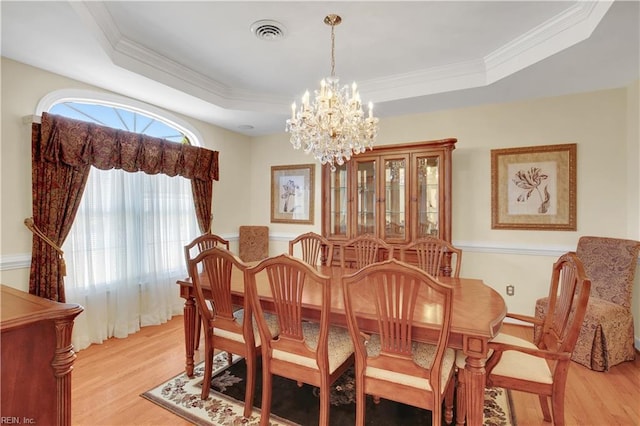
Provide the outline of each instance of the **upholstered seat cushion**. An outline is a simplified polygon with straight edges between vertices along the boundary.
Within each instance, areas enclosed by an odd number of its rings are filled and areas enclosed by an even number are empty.
[[[551,371],[545,359],[531,355],[516,351],[504,351],[500,360],[493,370],[491,375],[509,377],[541,383],[547,384],[551,384],[553,380]],[[495,342],[513,345],[531,349],[537,349],[536,345],[526,340],[503,333],[499,333],[491,342]],[[456,366],[459,368],[464,368],[466,363],[463,351],[457,351],[456,356]],[[494,352],[490,350],[489,357]]]
[[[244,342],[244,336],[240,333],[235,333],[214,327],[214,336],[217,336],[240,342]],[[279,333],[279,327],[277,317],[269,313],[265,313],[265,319],[272,335],[276,337]],[[255,344],[256,347],[260,346],[261,340],[257,324],[254,317],[253,322],[253,329]],[[239,324],[243,324],[244,318],[244,309],[239,309],[233,314]]]
[[[428,379],[413,376],[379,368],[367,367],[364,375],[371,377],[418,388],[432,389]],[[423,343],[412,342],[413,354],[413,359],[415,363],[424,368],[431,369],[437,348],[437,346]],[[445,392],[448,376],[449,378],[453,367],[456,352],[452,349],[446,349],[443,358],[443,363],[441,373],[441,391]],[[379,335],[372,334],[366,343],[367,357],[373,357],[378,356],[381,351],[381,344]]]
[[[547,384],[553,383],[553,379],[551,371],[545,359],[540,357],[512,350],[508,351],[504,351],[500,360],[491,373],[493,376],[501,376]],[[527,340],[506,334],[501,333],[492,340],[493,341],[522,347],[532,349],[538,349],[535,345]]]
[[[329,354],[328,358],[329,364],[329,373],[332,373],[345,362],[354,351],[354,347],[348,330],[340,327],[332,326],[329,329],[328,340]],[[278,359],[315,369],[319,368],[316,359],[302,356],[274,349],[272,356],[274,359]],[[311,349],[316,350],[319,341],[320,325],[314,322],[302,322],[303,335],[306,343]]]
[[[546,361],[542,358],[516,351],[505,351],[500,359],[500,361],[493,370],[492,374],[499,376],[514,377],[525,380],[529,380],[541,383],[552,383],[551,371]],[[526,340],[504,333],[498,333],[490,342],[503,343],[531,349],[537,349],[536,345]],[[466,364],[466,355],[461,351],[456,351],[456,367],[460,369],[464,368]],[[489,349],[489,358],[493,354],[493,350]]]

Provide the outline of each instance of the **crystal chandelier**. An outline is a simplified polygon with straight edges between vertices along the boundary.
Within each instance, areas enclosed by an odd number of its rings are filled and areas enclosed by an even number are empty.
[[[296,110],[296,102],[292,104],[292,117],[286,121],[286,131],[291,133],[290,141],[295,149],[303,148],[306,154],[311,153],[322,164],[329,164],[333,172],[337,165],[342,165],[350,159],[352,155],[365,152],[366,148],[372,148],[377,132],[378,118],[372,116],[372,102],[368,106],[368,118],[364,114],[359,93],[355,82],[350,86],[339,87],[339,80],[335,75],[335,39],[334,28],[343,21],[339,15],[331,14],[324,18],[324,23],[331,26],[331,76],[321,81],[319,90],[315,90],[315,99],[311,104],[308,91],[303,95],[301,107]]]

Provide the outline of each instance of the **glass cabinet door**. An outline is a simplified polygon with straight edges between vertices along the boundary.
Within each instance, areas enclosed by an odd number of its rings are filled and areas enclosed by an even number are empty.
[[[397,247],[419,238],[432,236],[451,241],[452,226],[451,222],[452,196],[452,155],[457,139],[448,139],[382,146],[378,146],[372,151],[357,155],[331,173],[330,167],[322,167],[322,234],[338,245],[347,240],[366,233],[372,234]]]
[[[383,194],[384,228],[382,238],[386,240],[392,240],[405,241],[409,232],[407,228],[408,222],[407,217],[408,185],[408,156],[392,158],[383,158],[384,170],[384,190]]]
[[[441,164],[439,156],[425,156],[416,158],[417,186],[417,224],[416,237],[419,238],[427,236],[433,236],[440,237],[440,229],[441,199],[442,195],[440,189],[440,171]]]
[[[348,218],[348,179],[347,181],[348,167],[346,163],[342,165],[336,166],[336,170],[330,172],[330,190],[329,235],[332,237],[338,236],[347,238]]]
[[[367,233],[376,234],[377,202],[378,197],[376,185],[377,179],[377,164],[376,160],[356,160],[355,191],[356,204],[355,221],[355,235],[361,235]]]

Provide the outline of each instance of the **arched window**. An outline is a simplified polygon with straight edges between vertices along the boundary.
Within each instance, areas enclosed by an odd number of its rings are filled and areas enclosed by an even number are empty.
[[[170,177],[163,174],[149,175],[142,172],[130,173],[118,169],[102,170],[92,167],[75,220],[63,246],[67,267],[65,286],[67,302],[81,304],[86,310],[75,320],[72,340],[76,351],[111,337],[124,337],[139,330],[141,326],[161,324],[182,311],[183,303],[179,296],[176,280],[184,277],[186,273],[182,248],[200,233],[196,219],[190,181],[180,176]],[[62,91],[49,95],[40,104],[41,111],[181,143],[200,145],[197,131],[190,129],[178,119],[153,107],[111,95]]]

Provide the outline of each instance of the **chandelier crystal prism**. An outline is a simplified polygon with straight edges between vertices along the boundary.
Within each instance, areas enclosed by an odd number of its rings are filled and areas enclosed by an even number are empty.
[[[315,90],[315,99],[310,102],[308,90],[303,96],[300,108],[296,109],[296,102],[292,104],[292,117],[286,121],[286,131],[291,133],[290,141],[295,149],[303,148],[306,154],[311,153],[322,165],[329,164],[332,171],[336,171],[336,165],[342,165],[355,154],[362,153],[368,148],[372,149],[378,130],[378,118],[373,116],[373,105],[369,101],[368,108],[368,115],[365,117],[355,81],[350,88],[346,85],[340,88],[338,79],[335,75],[335,26],[340,24],[342,20],[340,16],[333,14],[324,17],[324,23],[331,26],[331,76],[321,81],[319,90]]]

